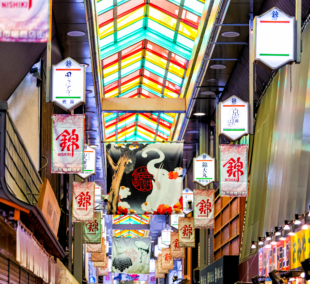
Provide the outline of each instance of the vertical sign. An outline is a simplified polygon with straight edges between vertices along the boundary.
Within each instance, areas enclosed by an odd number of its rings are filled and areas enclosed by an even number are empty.
[[[0,41],[19,42],[47,42],[49,29],[49,13],[51,12],[50,1],[48,0],[15,0],[13,1],[1,1],[0,10]]]
[[[173,262],[173,258],[171,256],[171,252],[170,248],[166,248],[162,250],[162,268],[164,269],[173,270],[174,268]]]
[[[170,215],[170,226],[174,228],[178,229],[178,225],[179,217],[184,217],[184,214],[178,214],[176,215]],[[183,207],[183,204],[182,205]]]
[[[194,212],[195,228],[203,229],[210,228],[214,228],[214,190],[212,189],[207,190],[195,189],[194,192]]]
[[[279,68],[287,63],[295,60],[295,47],[296,43],[295,34],[295,17],[291,17],[287,15],[278,8],[273,8],[260,16],[256,16],[254,19],[254,33],[255,61],[261,63],[271,69],[275,69]]]
[[[172,258],[178,259],[186,257],[185,256],[185,249],[183,247],[179,247],[179,236],[177,232],[172,232],[171,235],[171,254]]]
[[[83,171],[83,161],[84,139],[84,127],[85,115],[80,115],[53,114],[52,117],[52,152],[51,173],[56,173],[67,174],[78,173]]]
[[[95,212],[94,215],[94,221],[84,223],[84,228],[83,243],[101,244],[101,236],[102,238],[101,230],[101,212]]]
[[[220,191],[221,197],[226,196],[233,197],[231,196],[242,197],[247,196],[248,180],[248,169],[247,165],[248,153],[248,145],[220,145]]]
[[[207,155],[207,154],[203,153],[203,154],[193,159],[194,168],[193,171],[194,172],[193,176],[194,182],[195,182],[203,186],[210,184],[214,181],[215,176],[215,164],[214,159]]]
[[[183,190],[183,212],[185,212],[187,214],[193,211],[193,191],[187,188]]]
[[[86,144],[84,144],[84,169],[83,173],[78,173],[78,175],[84,179],[96,173],[96,150]]]
[[[179,226],[178,230],[179,234],[179,247],[195,247],[195,236],[194,221],[194,217],[188,218],[184,217],[180,217],[179,220]]]
[[[81,66],[79,63],[68,57],[56,65],[52,65],[52,102],[54,102],[62,108],[70,111],[74,109],[80,105],[85,103],[86,81],[86,70],[85,66]]]
[[[233,96],[228,99],[220,103],[220,134],[224,135],[231,140],[234,141],[249,133],[249,109],[248,104],[237,97]]]
[[[161,237],[162,243],[168,246],[170,245],[170,237],[171,231],[169,230],[162,230],[161,235]]]

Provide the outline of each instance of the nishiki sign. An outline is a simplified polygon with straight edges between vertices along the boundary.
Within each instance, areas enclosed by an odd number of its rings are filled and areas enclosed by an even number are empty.
[[[248,104],[237,97],[233,96],[225,101],[220,103],[220,134],[224,135],[231,140],[234,141],[249,133],[249,121],[248,117],[249,113]]]
[[[194,212],[195,228],[214,228],[214,190],[212,189],[207,190],[195,189],[194,192]]]
[[[195,247],[195,236],[194,221],[194,217],[188,218],[184,217],[180,217],[179,220],[179,226],[178,230],[179,234],[179,247]]]
[[[85,103],[86,70],[85,66],[80,65],[79,63],[68,57],[56,65],[53,65],[52,70],[52,102],[54,102],[62,108],[66,110],[70,111],[74,109],[80,105]]]
[[[248,160],[248,145],[220,145],[220,187],[221,197],[226,196],[235,196],[240,197],[247,196],[248,180],[248,166],[247,168]]]
[[[83,172],[84,129],[84,125],[85,115],[52,115],[52,155],[51,172],[64,174],[69,173],[78,173]]]
[[[49,33],[49,24],[50,4],[51,0],[16,0],[12,1],[8,0],[2,0],[0,3],[0,41],[21,42],[47,42]]]

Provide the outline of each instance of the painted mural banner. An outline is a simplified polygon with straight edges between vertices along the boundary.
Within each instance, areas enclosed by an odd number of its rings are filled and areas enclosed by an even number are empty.
[[[165,278],[165,273],[159,273],[158,266],[158,261],[160,260],[155,260],[155,278]]]
[[[158,268],[157,266],[158,270],[158,273],[162,274],[166,274],[170,272],[169,271],[168,269],[164,269],[162,266],[162,254],[161,252],[158,256]]]
[[[221,197],[225,196],[230,197],[234,196],[239,197],[243,197],[247,196],[248,182],[248,145],[236,145],[230,144],[228,145],[220,145],[220,191]]]
[[[173,259],[171,256],[171,252],[170,248],[166,248],[162,249],[162,269],[164,269],[173,270],[174,266]]]
[[[15,42],[47,42],[49,33],[49,17],[51,9],[50,5],[51,1],[49,0],[17,0],[13,1],[1,1],[0,12],[0,41]]]
[[[149,274],[150,266],[151,244],[151,238],[117,238],[113,237],[112,240],[112,267],[111,271],[114,273],[126,273],[145,274]]]
[[[53,114],[52,117],[52,152],[51,173],[70,174],[83,172],[83,162],[84,140],[84,127],[85,115],[80,115]]]
[[[214,189],[205,190],[199,189],[195,189],[194,192],[194,220],[195,222],[194,227],[199,229],[214,228]]]
[[[179,247],[179,236],[178,232],[171,232],[171,248],[170,246],[171,253],[171,257],[174,259],[180,259],[185,257],[185,251],[184,247]]]
[[[179,226],[178,230],[179,236],[179,247],[195,247],[195,236],[194,221],[194,217],[187,218],[185,217],[180,217],[179,220]]]
[[[91,222],[84,223],[84,230],[83,239],[83,243],[92,244],[101,244],[101,234],[102,236],[101,229],[101,212],[95,212],[94,215],[94,220]]]
[[[108,214],[117,214],[121,215],[134,214],[172,214],[181,213],[182,207],[180,200],[182,201],[183,179],[183,143],[151,144],[133,142],[135,143],[110,143],[106,145],[107,169],[107,187],[109,190]]]
[[[73,182],[73,187],[72,192],[73,190],[72,199],[72,222],[93,222],[94,218],[94,199],[95,183],[93,182]]]
[[[259,275],[265,276],[269,276],[269,273],[274,270],[291,270],[291,261],[290,257],[291,245],[291,237],[289,236],[284,240],[280,240],[275,244],[270,244],[265,246],[258,250],[258,267]]]

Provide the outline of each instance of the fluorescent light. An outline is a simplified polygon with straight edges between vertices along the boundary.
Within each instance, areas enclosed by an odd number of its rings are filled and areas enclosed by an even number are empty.
[[[264,247],[267,248],[271,248],[271,246],[272,245],[268,244]]]
[[[215,92],[211,91],[204,91],[199,94],[203,95],[216,95]]]
[[[202,112],[196,112],[198,113],[193,113],[193,115],[198,116],[204,116],[207,114]]]
[[[89,67],[89,64],[85,63],[84,63],[79,64],[83,67]]]
[[[240,33],[232,31],[227,31],[229,32],[224,32],[220,35],[224,37],[229,37],[229,38],[233,37],[237,37],[240,36]]]
[[[195,133],[199,133],[199,131],[197,130],[190,130],[186,132],[190,134]]]
[[[90,147],[95,148],[99,147],[97,146],[99,145],[90,145]]]
[[[217,82],[218,80],[214,78],[212,79],[208,79],[207,82]]]
[[[221,64],[213,64],[215,65],[211,65],[210,68],[213,69],[224,69],[227,67],[225,65]]]

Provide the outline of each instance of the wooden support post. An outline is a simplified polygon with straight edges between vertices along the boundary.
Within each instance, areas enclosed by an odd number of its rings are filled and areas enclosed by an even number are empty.
[[[15,221],[19,221],[20,219],[20,210],[19,209],[15,209],[14,212],[14,219]]]

